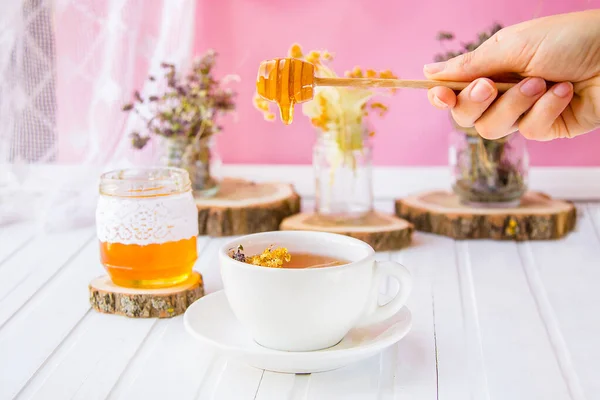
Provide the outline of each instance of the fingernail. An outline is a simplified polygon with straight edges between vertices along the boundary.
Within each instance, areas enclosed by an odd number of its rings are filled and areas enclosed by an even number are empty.
[[[531,97],[538,95],[543,92],[546,87],[545,81],[540,78],[528,78],[520,87],[520,92],[526,96]]]
[[[426,64],[424,67],[424,71],[430,74],[433,74],[441,72],[445,67],[446,63],[444,62],[437,62],[439,63]]]
[[[564,82],[557,85],[552,89],[554,94],[561,98],[566,97],[572,92],[572,84],[569,82]]]
[[[448,108],[449,106],[436,96],[434,94],[433,99],[433,101],[435,105],[441,108]]]
[[[485,80],[479,80],[471,90],[469,94],[470,99],[476,102],[481,103],[489,99],[492,94],[494,90],[492,86]]]

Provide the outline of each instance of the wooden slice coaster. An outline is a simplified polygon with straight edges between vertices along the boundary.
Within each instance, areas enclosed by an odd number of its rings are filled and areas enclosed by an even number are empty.
[[[303,230],[320,231],[340,234],[356,238],[365,242],[372,246],[375,251],[384,251],[397,250],[408,246],[411,242],[413,227],[409,222],[391,215],[376,212],[372,212],[360,220],[349,223],[337,223],[326,220],[313,213],[301,213],[287,218],[281,223],[280,230]]]
[[[158,289],[134,289],[121,287],[114,284],[108,276],[101,276],[91,281],[89,285],[89,300],[91,305],[95,310],[103,313],[120,315],[133,318],[168,318],[183,314],[192,303],[204,295],[203,279],[200,273],[194,271],[188,280],[176,286]]]
[[[219,191],[214,197],[196,199],[199,215],[199,235],[220,236],[245,235],[253,233],[277,230],[282,220],[287,217],[300,212],[300,197],[295,191],[292,185],[284,183],[257,183],[239,179],[225,179],[221,184]]]
[[[520,205],[513,208],[477,208],[463,205],[454,193],[443,191],[433,191],[397,200],[395,205],[396,215],[413,223],[416,230],[448,236],[457,239],[484,239],[507,240],[547,240],[561,238],[574,229],[576,221],[576,209],[573,203],[567,201],[555,200],[542,193],[534,192],[529,192],[524,195]]]

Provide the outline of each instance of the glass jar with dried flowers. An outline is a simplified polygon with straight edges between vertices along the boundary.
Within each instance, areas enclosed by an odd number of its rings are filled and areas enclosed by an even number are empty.
[[[383,117],[388,107],[379,102],[372,101],[377,92],[371,89],[342,87],[315,87],[313,100],[302,104],[302,111],[310,120],[317,133],[317,139],[313,148],[313,167],[315,174],[315,212],[323,218],[340,222],[358,220],[373,209],[372,158],[372,148],[371,139],[374,134],[366,120],[371,111]],[[327,51],[310,51],[305,55],[298,44],[293,44],[288,53],[288,57],[299,59],[312,63],[315,67],[315,77],[337,77],[336,72],[329,66],[334,56]],[[352,71],[345,72],[345,76],[350,77],[397,78],[389,69],[379,72],[371,69],[363,70],[356,66]],[[270,104],[255,93],[254,101],[255,107],[264,114],[266,120],[274,120],[275,116],[270,109]],[[395,89],[387,89],[387,93],[394,93]],[[385,93],[385,88],[378,91]]]
[[[316,143],[313,147],[313,168],[315,176],[315,209],[318,214],[332,220],[343,222],[360,218],[373,209],[372,164],[372,147],[368,130],[365,126],[360,125],[353,128],[348,127],[346,131],[339,131],[332,128],[318,131]],[[358,129],[354,133],[352,129]]]
[[[450,115],[453,126],[453,131],[450,137],[449,162],[453,179],[452,186],[454,191],[462,203],[478,207],[508,207],[518,205],[527,188],[529,161],[525,138],[517,132],[503,138],[495,140],[490,140],[482,138],[474,127],[465,128],[458,125]],[[456,51],[449,51],[435,56],[434,61],[439,62],[453,58],[465,52],[473,51],[503,27],[499,24],[494,24],[489,31],[480,33],[476,41],[463,44],[461,49]],[[454,40],[454,34],[449,32],[439,32],[437,38],[442,43]],[[503,77],[503,81],[517,80],[517,77]]]
[[[195,59],[189,73],[180,76],[175,65],[162,62],[161,67],[165,72],[163,77],[164,91],[159,95],[151,95],[144,99],[137,90],[134,94],[134,101],[122,107],[125,112],[134,111],[145,120],[147,133],[134,132],[131,134],[133,147],[137,149],[143,149],[150,139],[150,133],[161,138],[165,148],[164,163],[168,166],[182,168],[188,171],[195,196],[206,197],[216,194],[218,190],[218,178],[213,169],[221,163],[214,147],[214,136],[223,129],[218,123],[218,117],[235,111],[234,92],[229,88],[221,87],[232,79],[239,79],[234,75],[228,75],[219,81],[212,76],[217,54],[212,48],[203,55]],[[155,81],[156,77],[150,76],[150,81]]]

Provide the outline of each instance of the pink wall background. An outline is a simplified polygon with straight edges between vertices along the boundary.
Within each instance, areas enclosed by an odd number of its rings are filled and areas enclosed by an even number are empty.
[[[219,52],[218,69],[219,74],[238,73],[242,81],[232,85],[239,92],[237,121],[229,119],[224,123],[225,129],[217,141],[224,163],[243,163],[310,164],[315,132],[297,105],[294,124],[285,127],[279,120],[268,122],[251,106],[257,67],[262,60],[285,55],[291,43],[298,42],[306,49],[327,49],[336,54],[334,65],[339,74],[357,65],[381,69],[389,68],[402,78],[422,79],[422,65],[432,61],[434,54],[441,50],[435,37],[438,30],[451,30],[462,40],[472,40],[479,31],[487,29],[495,20],[506,26],[540,16],[600,7],[599,0],[509,0],[499,1],[455,0],[423,0],[419,2],[404,0],[308,0],[296,1],[252,0],[197,0],[196,52],[201,53],[211,46]],[[447,165],[447,138],[451,127],[447,114],[430,106],[424,90],[407,90],[399,91],[394,97],[382,99],[390,106],[390,111],[384,119],[374,118],[372,123],[377,132],[374,142],[374,164],[384,166],[402,165],[427,166]],[[532,166],[600,166],[600,131],[574,138],[545,142],[529,142]]]

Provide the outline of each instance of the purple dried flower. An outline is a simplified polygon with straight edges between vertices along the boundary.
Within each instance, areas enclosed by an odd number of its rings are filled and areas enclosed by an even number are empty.
[[[242,262],[246,262],[246,259],[244,253],[242,252],[243,250],[243,246],[241,245],[239,245],[236,251],[233,252],[231,256],[234,260]]]
[[[137,149],[141,149],[144,148],[147,143],[150,139],[150,137],[146,136],[142,137],[139,133],[135,132],[131,134],[133,147]]]
[[[468,52],[474,51],[476,49],[487,40],[492,36],[504,27],[498,23],[494,23],[491,28],[487,31],[482,32],[477,35],[477,41],[473,42],[463,43],[461,44],[464,50]],[[444,54],[438,54],[433,57],[436,62],[445,61],[465,53],[461,50],[458,51],[448,51]],[[441,42],[453,40],[455,37],[452,32],[440,31],[437,35],[436,39]]]
[[[442,31],[440,32],[439,32],[437,36],[437,40],[442,41],[446,40],[450,40],[454,39],[454,34],[450,32]]]
[[[146,123],[146,128],[149,133],[167,137],[175,137],[186,138],[191,141],[201,138],[205,138],[220,131],[216,118],[235,110],[234,93],[221,87],[226,81],[221,82],[212,77],[212,71],[215,64],[217,53],[211,49],[195,60],[190,71],[180,75],[175,65],[164,61],[160,65],[165,70],[161,78],[165,85],[163,93],[151,94],[144,100],[137,89],[133,94],[135,101],[131,104],[126,104],[122,107],[124,111],[134,110]],[[140,112],[133,104],[145,102],[149,106],[150,116]],[[137,147],[145,145],[147,138],[137,134],[133,143]],[[158,78],[149,75],[148,79],[152,81]]]

